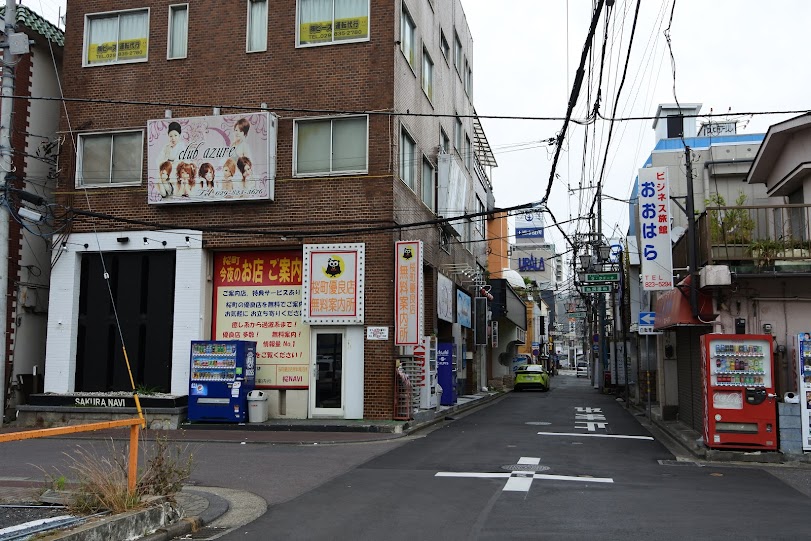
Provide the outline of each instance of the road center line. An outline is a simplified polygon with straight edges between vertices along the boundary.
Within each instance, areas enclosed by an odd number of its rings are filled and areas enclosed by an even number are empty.
[[[538,432],[537,435],[562,436],[593,437],[611,438],[620,439],[633,439],[650,441],[654,441],[654,437],[646,436],[620,435],[608,434],[582,433],[568,433],[546,432]]]

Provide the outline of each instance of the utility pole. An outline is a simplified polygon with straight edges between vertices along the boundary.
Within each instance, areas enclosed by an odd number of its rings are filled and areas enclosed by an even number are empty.
[[[690,284],[690,294],[689,298],[693,316],[699,317],[697,290],[698,286],[697,273],[697,251],[696,232],[694,191],[692,169],[691,151],[690,147],[685,144],[686,185],[687,189],[687,217],[688,253]]]
[[[13,68],[14,56],[11,52],[9,38],[14,32],[16,20],[16,12],[14,0],[6,0],[4,19],[3,63],[2,80],[2,98],[0,98],[0,172],[2,176],[0,196],[6,197],[8,178],[12,171],[11,127],[14,89],[14,72]],[[9,217],[4,204],[0,214],[0,319],[2,326],[0,349],[0,427],[2,427],[5,413],[6,397],[6,383],[9,376],[6,372],[7,358],[8,300]]]

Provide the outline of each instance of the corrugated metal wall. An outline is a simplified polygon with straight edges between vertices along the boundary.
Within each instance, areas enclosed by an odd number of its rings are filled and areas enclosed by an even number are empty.
[[[676,330],[677,349],[676,353],[678,381],[679,418],[682,422],[703,434],[703,377],[701,369],[701,363],[700,336],[707,333],[708,329],[701,327],[681,327]]]

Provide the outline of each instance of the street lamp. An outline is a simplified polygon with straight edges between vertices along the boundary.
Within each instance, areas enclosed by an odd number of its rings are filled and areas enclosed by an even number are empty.
[[[586,270],[590,267],[591,261],[591,255],[589,254],[584,254],[579,256],[580,264],[582,269]]]
[[[599,258],[601,262],[605,262],[609,260],[611,252],[611,247],[603,244],[598,247]]]

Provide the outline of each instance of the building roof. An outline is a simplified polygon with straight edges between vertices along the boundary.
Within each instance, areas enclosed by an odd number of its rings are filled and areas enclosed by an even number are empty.
[[[30,29],[37,32],[53,43],[64,48],[64,32],[57,27],[28,8],[19,4],[15,8],[16,20],[17,24],[21,24]],[[5,12],[5,6],[0,6],[0,16],[4,16]]]
[[[685,115],[696,114],[700,111],[703,104],[699,103],[683,103],[681,104],[671,103],[669,104],[659,104],[652,126],[655,130],[660,118],[663,118],[662,113],[663,109],[668,110],[681,110]]]
[[[797,132],[811,128],[811,114],[807,113],[770,126],[756,155],[746,179],[747,183],[765,183],[774,166],[775,162],[780,156],[787,141]]]

